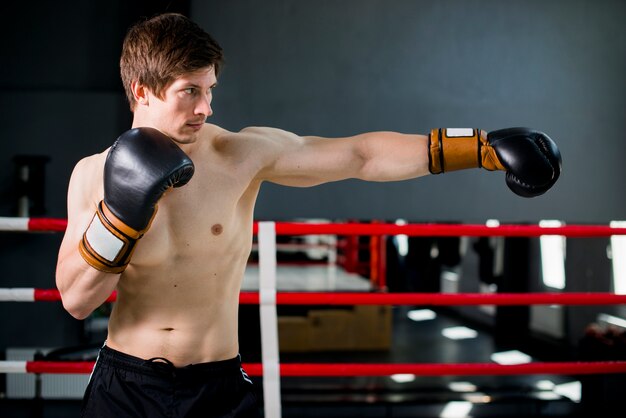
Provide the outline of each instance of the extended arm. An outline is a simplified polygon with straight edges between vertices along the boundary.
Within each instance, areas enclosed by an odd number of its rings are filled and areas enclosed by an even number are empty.
[[[241,133],[260,144],[258,153],[264,157],[264,165],[259,175],[264,180],[288,186],[304,187],[351,178],[372,181],[394,181],[410,179],[428,174],[428,140],[427,136],[403,134],[394,132],[372,132],[348,137],[332,139],[312,136],[301,137],[291,133],[271,128],[247,128]]]
[[[308,186],[331,181],[353,178],[371,181],[394,181],[415,178],[429,173],[438,174],[445,172],[471,168],[506,171],[506,183],[512,191],[521,196],[530,197],[541,195],[551,188],[560,176],[561,166],[561,155],[556,145],[545,133],[525,128],[511,128],[488,132],[477,129],[434,129],[428,136],[404,134],[392,132],[372,132],[345,138],[329,139],[318,137],[302,137],[280,130],[268,128],[250,128],[241,132],[260,139],[265,154],[270,156],[261,173],[261,179],[291,186]]]

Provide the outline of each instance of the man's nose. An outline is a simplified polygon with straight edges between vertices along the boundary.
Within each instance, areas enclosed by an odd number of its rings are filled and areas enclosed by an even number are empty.
[[[206,96],[205,96],[200,99],[196,106],[195,113],[199,115],[204,115],[207,117],[211,116],[213,113],[211,105],[211,99],[212,99],[210,95]]]

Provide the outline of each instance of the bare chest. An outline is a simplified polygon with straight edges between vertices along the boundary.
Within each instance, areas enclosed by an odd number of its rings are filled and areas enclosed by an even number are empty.
[[[217,262],[225,257],[242,256],[250,249],[254,204],[258,191],[258,186],[254,185],[242,169],[226,165],[208,164],[200,165],[196,164],[196,172],[190,182],[185,186],[168,191],[159,202],[157,213],[149,230],[138,247],[132,261],[138,266],[142,264],[167,267],[168,262],[204,263],[209,259]]]

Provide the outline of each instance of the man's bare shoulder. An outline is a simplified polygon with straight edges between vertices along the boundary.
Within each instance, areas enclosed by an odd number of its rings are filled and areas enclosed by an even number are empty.
[[[292,143],[301,139],[298,135],[278,128],[259,126],[250,126],[244,128],[237,132],[222,130],[216,137],[216,146],[227,147],[234,147],[238,149],[249,149],[271,151],[274,145]]]
[[[89,202],[99,198],[102,193],[103,170],[107,155],[109,150],[108,149],[100,153],[82,158],[75,166],[71,175],[68,193],[72,196],[83,195]]]
[[[217,125],[208,123],[205,123],[202,129],[202,137],[207,140],[212,140],[226,132],[228,132],[227,130]]]
[[[293,139],[299,137],[295,134],[279,128],[262,126],[250,126],[243,128],[240,132],[239,130],[239,135],[244,136],[251,138],[255,138],[259,139],[270,140]]]
[[[78,161],[74,168],[73,176],[80,175],[85,175],[99,171],[103,169],[104,165],[109,149],[108,149],[100,153],[95,154],[85,157]]]

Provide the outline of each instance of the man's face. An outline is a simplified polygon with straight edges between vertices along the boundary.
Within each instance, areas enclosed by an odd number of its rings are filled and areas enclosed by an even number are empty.
[[[162,99],[149,92],[149,117],[153,126],[159,129],[180,143],[190,143],[195,142],[206,120],[213,112],[211,107],[212,91],[217,82],[213,66],[180,76],[165,88],[162,94]]]

